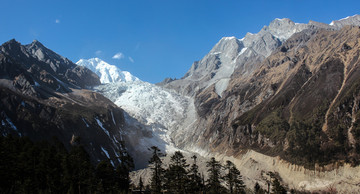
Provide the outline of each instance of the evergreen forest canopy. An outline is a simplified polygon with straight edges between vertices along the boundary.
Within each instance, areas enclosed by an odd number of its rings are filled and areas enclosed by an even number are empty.
[[[153,174],[150,179],[150,185],[145,185],[141,177],[136,186],[130,184],[129,172],[133,169],[133,161],[130,155],[125,151],[118,150],[119,157],[114,159],[122,161],[115,167],[111,159],[100,161],[96,166],[91,162],[88,154],[78,140],[74,143],[69,151],[65,147],[58,139],[54,138],[51,143],[45,141],[37,142],[32,142],[28,137],[17,137],[9,135],[8,137],[0,136],[0,193],[180,193],[187,194],[208,193],[212,194],[223,193],[247,193],[252,190],[246,188],[239,170],[236,167],[231,161],[227,161],[224,166],[213,158],[206,162],[208,177],[207,181],[204,178],[204,172],[199,172],[196,155],[192,157],[192,164],[188,164],[183,154],[179,151],[175,152],[171,157],[169,165],[165,170],[161,157],[164,156],[156,146],[151,147],[153,154],[149,161],[149,165]],[[276,176],[272,176],[272,184],[271,189],[272,193],[286,193],[286,189],[282,186]],[[255,193],[266,193],[257,183],[253,189]],[[268,189],[270,192],[270,182]]]
[[[129,191],[129,172],[133,167],[133,162],[131,157],[125,152],[119,150],[119,164],[116,168],[112,165],[110,160],[104,160],[99,162],[96,166],[91,163],[89,155],[78,141],[74,143],[69,152],[60,141],[54,138],[51,144],[45,141],[33,143],[28,137],[15,137],[10,135],[6,137],[0,136],[0,193],[121,193]]]

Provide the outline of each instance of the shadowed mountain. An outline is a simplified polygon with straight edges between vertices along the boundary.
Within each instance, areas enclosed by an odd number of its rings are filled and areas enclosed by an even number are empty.
[[[48,49],[39,42],[35,41],[28,45],[22,45],[13,39],[0,46],[0,121],[1,119],[0,131],[2,135],[6,135],[10,134],[22,136],[27,136],[34,140],[50,140],[54,135],[69,148],[74,137],[80,137],[80,142],[88,152],[94,162],[100,160],[110,157],[115,159],[116,155],[116,150],[120,149],[119,144],[121,137],[120,132],[124,123],[123,110],[119,108],[109,100],[100,94],[85,89],[100,84],[99,77],[88,69],[84,67],[78,66],[69,60]]]

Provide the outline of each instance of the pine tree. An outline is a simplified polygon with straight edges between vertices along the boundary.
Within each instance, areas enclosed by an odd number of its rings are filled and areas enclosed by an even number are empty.
[[[272,183],[272,193],[277,194],[286,194],[287,192],[285,188],[280,184],[279,180],[275,177],[274,178],[274,179]]]
[[[254,187],[254,193],[257,194],[265,194],[265,192],[260,186],[257,181]]]
[[[37,173],[37,178],[40,183],[41,180],[42,184],[39,185],[39,189],[45,192],[53,193],[60,192],[61,186],[61,178],[63,175],[62,167],[60,162],[58,161],[61,161],[61,156],[56,153],[57,151],[55,147],[50,145],[48,142],[40,142],[42,143],[38,144],[40,150],[39,157],[39,161],[36,169]]]
[[[83,147],[79,145],[74,145],[76,146],[73,146],[68,156],[64,165],[65,165],[67,175],[66,176],[68,180],[67,179],[67,184],[69,187],[68,192],[73,193],[88,193],[91,191],[91,187],[94,183],[94,176],[93,172],[94,172],[93,166],[92,166],[90,161],[90,157]]]
[[[130,185],[130,181],[129,172],[134,168],[134,164],[133,159],[127,152],[123,142],[121,140],[119,143],[118,155],[117,159],[119,160],[119,164],[116,169],[116,181],[120,190],[125,192],[126,193],[128,192]]]
[[[113,166],[112,165],[109,160],[102,160],[97,166],[95,171],[97,180],[98,180],[98,188],[106,193],[114,192],[116,189],[115,171]],[[99,187],[103,186],[100,189]]]
[[[162,182],[164,171],[165,171],[162,166],[162,162],[160,158],[161,157],[164,155],[161,153],[159,148],[155,146],[152,146],[151,149],[153,152],[153,154],[149,161],[150,167],[151,171],[152,169],[151,184],[151,192],[154,193],[161,193],[162,187]]]
[[[49,167],[51,171],[49,176],[50,176],[54,177],[50,183],[49,183],[51,188],[52,186],[51,193],[59,193],[64,192],[65,184],[64,186],[63,179],[61,179],[65,176],[65,172],[63,168],[62,164],[65,160],[68,154],[68,152],[65,147],[63,143],[58,139],[54,136],[51,141],[53,146],[52,147],[50,152],[53,154],[50,159],[49,161],[50,165],[50,167]]]
[[[202,182],[202,178],[200,176],[197,163],[197,159],[196,155],[194,155],[192,156],[193,162],[189,171],[189,179],[188,192],[191,193],[199,193],[201,190],[203,186]]]
[[[244,193],[244,188],[245,186],[243,180],[242,182],[242,177],[239,170],[236,167],[231,161],[226,161],[225,169],[227,172],[227,173],[224,177],[224,179],[229,188],[229,190],[231,194],[236,193]]]
[[[188,181],[187,172],[186,168],[189,166],[186,162],[186,160],[182,153],[180,151],[176,151],[173,156],[171,156],[169,168],[166,172],[165,176],[166,180],[165,186],[166,186],[168,192],[173,193],[187,193],[186,190],[186,185]]]
[[[224,189],[221,185],[221,170],[222,166],[221,165],[218,161],[217,162],[213,156],[206,164],[206,167],[208,167],[209,179],[208,177],[207,184],[207,188],[210,194],[211,193],[218,194],[218,193],[222,193]]]
[[[144,186],[142,179],[142,177],[140,177],[139,184],[139,189],[140,193],[142,193]]]

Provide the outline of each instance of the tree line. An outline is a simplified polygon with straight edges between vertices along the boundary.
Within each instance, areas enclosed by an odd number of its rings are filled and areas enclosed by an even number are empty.
[[[0,136],[0,193],[95,193],[127,193],[130,185],[129,172],[134,167],[132,159],[124,150],[118,150],[119,157],[114,159],[122,161],[115,167],[112,165],[110,160],[104,160],[95,165],[90,161],[90,156],[79,142],[74,143],[69,151],[65,147],[60,141],[55,138],[51,143],[45,141],[35,142],[26,137],[14,137],[10,135],[6,137]]]
[[[188,164],[184,156],[180,151],[176,151],[170,158],[170,162],[168,167],[166,170],[160,157],[164,156],[156,146],[151,147],[152,152],[152,156],[149,161],[149,165],[151,172],[150,185],[144,186],[141,176],[137,189],[138,193],[151,193],[158,194],[162,193],[181,194],[200,194],[204,193],[215,194],[244,194],[252,190],[247,189],[242,179],[242,175],[235,165],[230,161],[226,161],[225,165],[222,165],[213,157],[208,161],[206,163],[208,178],[205,180],[203,173],[199,172],[199,168],[197,164],[197,157],[192,155],[192,165]],[[267,191],[261,188],[257,182],[252,192],[257,194],[270,193],[277,193],[281,194],[287,192],[285,188],[281,185],[279,181],[275,176],[271,176],[272,181],[269,186]],[[270,189],[270,185],[271,183],[271,191]]]
[[[96,164],[92,163],[88,154],[77,138],[68,151],[58,139],[54,138],[50,143],[45,141],[35,142],[26,137],[16,137],[10,135],[6,137],[0,136],[0,193],[80,193],[155,193],[194,194],[207,193],[211,194],[228,193],[233,194],[244,193],[248,193],[251,189],[246,188],[239,170],[236,167],[231,161],[226,161],[225,165],[221,165],[220,162],[213,158],[206,162],[208,178],[205,180],[203,173],[199,171],[199,167],[197,163],[197,157],[193,155],[191,164],[188,164],[183,154],[178,150],[171,156],[168,168],[165,168],[161,158],[163,155],[157,147],[151,147],[152,155],[149,161],[149,166],[152,172],[149,185],[145,185],[141,177],[137,187],[130,184],[129,172],[133,169],[134,165],[131,157],[125,150],[122,143],[119,144],[118,157],[112,160],[121,160],[117,166],[114,167],[110,159],[101,161]],[[271,191],[269,184],[268,191],[263,190],[257,183],[253,189],[254,193],[286,193],[285,189],[276,178],[273,177]]]

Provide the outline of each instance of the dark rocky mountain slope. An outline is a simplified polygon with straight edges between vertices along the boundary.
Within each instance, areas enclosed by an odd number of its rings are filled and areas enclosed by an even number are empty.
[[[6,135],[10,134],[22,136],[27,136],[34,140],[50,140],[55,136],[69,148],[73,139],[80,136],[80,142],[85,148],[94,162],[100,160],[110,157],[115,158],[116,150],[120,149],[118,141],[121,139],[120,132],[124,123],[123,110],[119,108],[109,100],[98,93],[89,90],[86,88],[100,84],[98,76],[86,68],[78,66],[67,59],[44,47],[40,42],[36,41],[28,45],[22,45],[13,39],[0,46],[0,121],[1,119],[0,131],[2,135]]]

